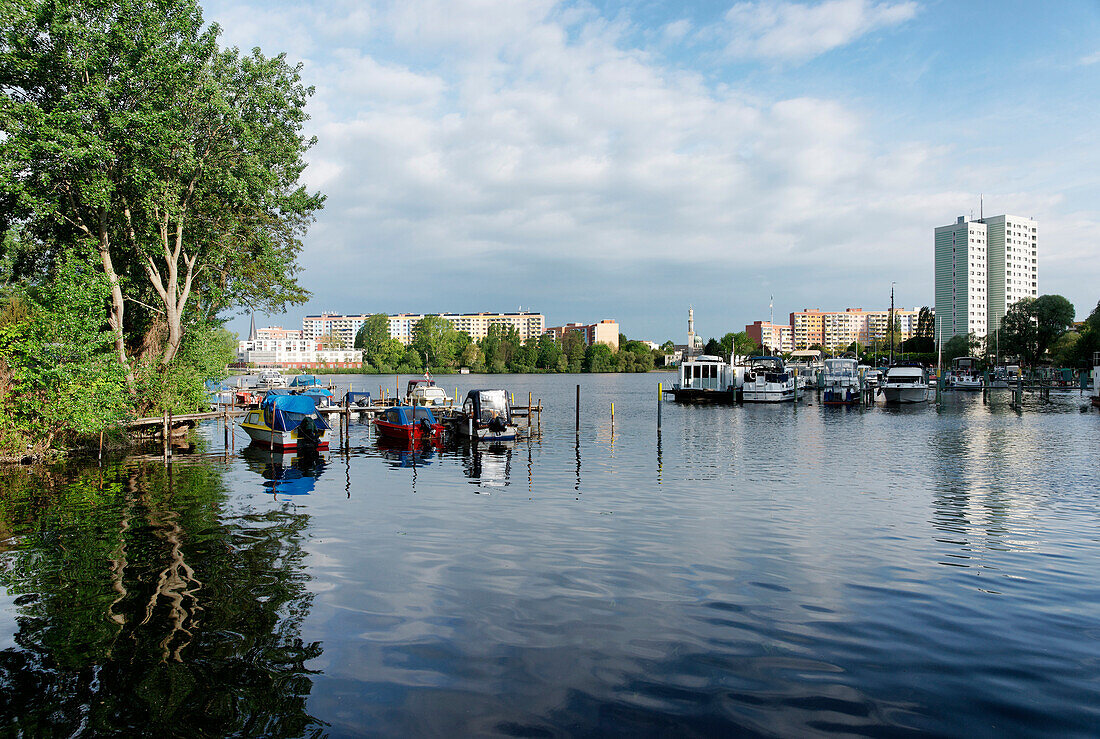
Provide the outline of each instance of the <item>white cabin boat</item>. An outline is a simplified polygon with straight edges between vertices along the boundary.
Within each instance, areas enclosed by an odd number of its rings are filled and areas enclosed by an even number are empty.
[[[508,391],[501,389],[470,390],[456,421],[454,426],[458,434],[479,442],[511,441],[516,439],[519,433],[518,428],[513,422]]]
[[[878,392],[883,395],[887,404],[908,404],[924,402],[928,400],[929,383],[927,373],[922,367],[916,366],[898,366],[888,367]]]
[[[858,363],[856,359],[844,358],[825,359],[823,376],[822,403],[829,405],[842,405],[858,403],[860,398],[860,380],[858,372]]]
[[[979,360],[974,357],[957,357],[953,361],[951,370],[944,375],[944,388],[952,390],[983,390],[984,380],[978,369]]]
[[[815,386],[818,381],[818,376],[825,370],[821,350],[801,350],[792,352],[785,364],[786,370],[794,372],[797,376],[798,385],[799,389]]]
[[[445,389],[438,387],[431,379],[415,379],[408,382],[406,401],[409,405],[432,406],[443,406],[454,400],[446,394]]]
[[[1015,384],[1021,373],[1018,365],[1003,365],[994,368],[990,381],[990,387],[1003,389],[1008,388]]]
[[[793,374],[787,371],[781,358],[772,356],[751,357],[745,370],[740,393],[744,402],[787,402],[796,400],[797,396],[796,380]]]
[[[730,366],[720,357],[712,355],[701,355],[681,363],[678,383],[674,384],[671,391],[676,401],[688,401],[705,400],[731,402],[735,399],[735,392],[739,386],[744,373],[744,368]]]
[[[287,379],[278,370],[270,369],[260,370],[258,381],[258,386],[262,388],[287,387]]]

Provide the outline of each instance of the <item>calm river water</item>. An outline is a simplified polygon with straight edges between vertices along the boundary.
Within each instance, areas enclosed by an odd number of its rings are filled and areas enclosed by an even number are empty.
[[[244,433],[226,450],[220,424],[201,426],[194,449],[166,468],[157,458],[117,460],[98,466],[0,472],[0,733],[30,736],[133,733],[194,736],[713,735],[1098,735],[1100,710],[1100,416],[1076,392],[1028,401],[1023,414],[1010,409],[1007,391],[984,404],[980,394],[948,396],[941,406],[845,408],[663,405],[663,432],[655,428],[658,375],[444,377],[444,388],[507,387],[525,404],[528,390],[545,404],[541,439],[492,448],[451,447],[416,456],[379,447],[368,424],[352,424],[350,450],[335,448],[317,462],[274,464],[267,453],[246,451]],[[575,384],[582,385],[581,429],[574,433]],[[377,392],[378,378],[332,377]]]

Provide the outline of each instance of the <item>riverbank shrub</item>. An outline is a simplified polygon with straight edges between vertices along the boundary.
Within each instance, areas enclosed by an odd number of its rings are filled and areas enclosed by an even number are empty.
[[[105,277],[89,266],[84,254],[67,253],[55,272],[39,284],[12,286],[0,312],[0,451],[4,456],[38,454],[57,444],[72,445],[118,425],[132,410],[125,386],[125,373],[114,354],[115,337],[99,320],[110,289]]]

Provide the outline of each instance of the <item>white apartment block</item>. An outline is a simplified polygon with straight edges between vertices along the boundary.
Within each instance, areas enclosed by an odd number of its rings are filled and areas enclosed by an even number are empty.
[[[996,331],[1007,309],[1022,298],[1038,297],[1037,257],[1037,222],[1032,219],[1009,215],[1002,215],[983,219],[987,229],[988,281],[988,300],[987,307],[990,332]]]
[[[542,335],[546,318],[540,313],[522,311],[506,313],[444,313],[438,315],[451,323],[456,330],[465,332],[476,340],[486,336],[491,325],[497,324],[514,327],[522,340]],[[332,313],[323,313],[319,315],[310,315],[303,318],[302,337],[318,339],[327,336],[337,337],[344,342],[345,347],[352,347],[357,333],[371,314],[344,315]],[[391,337],[406,345],[412,343],[416,323],[430,314],[401,314],[389,314],[389,332]]]
[[[987,227],[982,221],[968,221],[961,215],[954,224],[935,228],[935,336],[938,343],[945,343],[954,336],[972,333],[984,338],[988,331],[988,298]]]
[[[997,330],[1007,309],[1020,299],[1038,297],[1037,222],[1033,219],[1009,215],[1000,215],[971,221],[960,215],[954,225],[935,228],[935,282],[937,343],[944,343],[955,335],[973,333],[981,338]]]
[[[361,365],[363,350],[323,348],[319,339],[264,338],[238,342],[238,361],[243,363],[266,366],[295,367],[312,367],[323,364],[334,367],[351,367]]]

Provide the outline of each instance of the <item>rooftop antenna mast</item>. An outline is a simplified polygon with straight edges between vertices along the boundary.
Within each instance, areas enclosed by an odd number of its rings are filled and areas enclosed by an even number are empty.
[[[980,216],[979,220],[984,220],[984,194],[980,194]]]
[[[893,366],[894,362],[894,310],[894,281],[891,284],[891,304],[889,316],[890,344],[890,365]]]
[[[774,295],[770,295],[769,308],[770,313],[769,314],[769,323],[774,325],[774,310],[773,306],[774,300]]]

